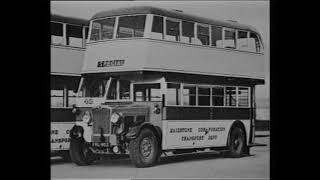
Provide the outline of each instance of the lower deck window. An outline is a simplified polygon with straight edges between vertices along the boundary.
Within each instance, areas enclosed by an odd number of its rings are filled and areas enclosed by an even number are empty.
[[[236,87],[226,87],[226,106],[235,106],[237,105],[236,100]]]
[[[51,90],[51,107],[63,107],[64,105],[64,101],[63,90]]]
[[[249,88],[239,87],[238,92],[238,106],[241,107],[249,107]]]
[[[154,84],[134,84],[134,101],[161,101],[160,86],[159,82]]]
[[[170,83],[168,83],[167,86],[167,93],[166,97],[167,101],[167,105],[180,105],[180,100],[181,98],[180,93],[181,95],[180,90],[181,92],[180,84]]]
[[[224,106],[224,87],[213,87],[212,90],[212,105],[215,106]]]
[[[196,86],[187,86],[189,85],[183,87],[183,105],[188,105],[195,106],[196,104]]]
[[[198,105],[201,106],[210,106],[210,88],[208,87],[198,87]]]

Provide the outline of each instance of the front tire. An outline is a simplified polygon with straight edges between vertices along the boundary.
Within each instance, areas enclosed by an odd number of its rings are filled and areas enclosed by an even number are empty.
[[[246,142],[245,140],[245,136],[244,132],[242,128],[237,127],[233,129],[231,133],[230,138],[229,151],[228,156],[234,158],[238,158],[245,154],[247,150]]]
[[[159,145],[156,137],[153,131],[149,129],[143,129],[140,134],[136,139],[130,141],[129,146],[130,157],[131,161],[136,167],[141,168],[153,166],[158,161],[160,152]]]
[[[80,166],[90,165],[94,160],[94,155],[87,144],[86,144],[84,139],[82,138],[71,138],[70,145],[69,153],[70,155],[70,159],[76,164]]]

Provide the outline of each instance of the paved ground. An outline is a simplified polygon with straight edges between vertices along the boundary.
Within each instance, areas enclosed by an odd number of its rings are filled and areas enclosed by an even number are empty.
[[[258,178],[269,179],[270,170],[269,166],[270,152],[269,132],[256,132],[259,136],[255,139],[257,143],[264,143],[268,146],[260,147],[255,147],[251,148],[251,155],[237,159],[228,158],[224,158],[218,154],[214,153],[209,153],[193,154],[163,157],[157,166],[148,168],[134,168],[129,159],[113,160],[105,160],[90,166],[83,167],[77,166],[70,162],[66,162],[56,159],[51,161],[51,175],[52,179],[59,178],[108,178],[112,179],[117,178],[194,178],[251,178],[256,179]]]

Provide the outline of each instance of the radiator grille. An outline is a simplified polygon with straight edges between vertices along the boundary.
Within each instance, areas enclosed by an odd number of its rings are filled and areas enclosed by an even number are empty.
[[[93,115],[93,135],[95,136],[95,134],[99,134],[99,137],[101,133],[105,134],[109,134],[110,132],[110,110],[108,109],[95,109],[92,111]],[[94,140],[98,140],[95,138],[94,138]],[[106,142],[107,140],[109,138],[106,138]],[[102,129],[102,133],[101,131]]]

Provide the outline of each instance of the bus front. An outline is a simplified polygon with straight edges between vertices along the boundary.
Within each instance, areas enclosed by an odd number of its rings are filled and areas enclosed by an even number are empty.
[[[137,159],[133,161],[139,166],[150,166],[159,155],[158,148],[159,142],[155,127],[149,123],[150,119],[157,120],[161,120],[160,111],[161,101],[160,88],[161,76],[144,76],[140,69],[146,56],[143,39],[145,30],[147,15],[132,15],[127,16],[106,17],[102,19],[93,19],[90,23],[90,30],[89,34],[90,38],[87,44],[82,72],[82,78],[79,86],[76,104],[73,108],[73,112],[76,117],[76,125],[71,129],[70,134],[71,139],[70,146],[70,152],[72,161],[79,165],[87,165],[94,161],[100,155],[105,155],[130,154],[133,158],[139,158],[136,145],[132,141],[138,138],[141,128],[147,126],[155,131],[146,133],[144,143],[145,148],[143,161]]]

